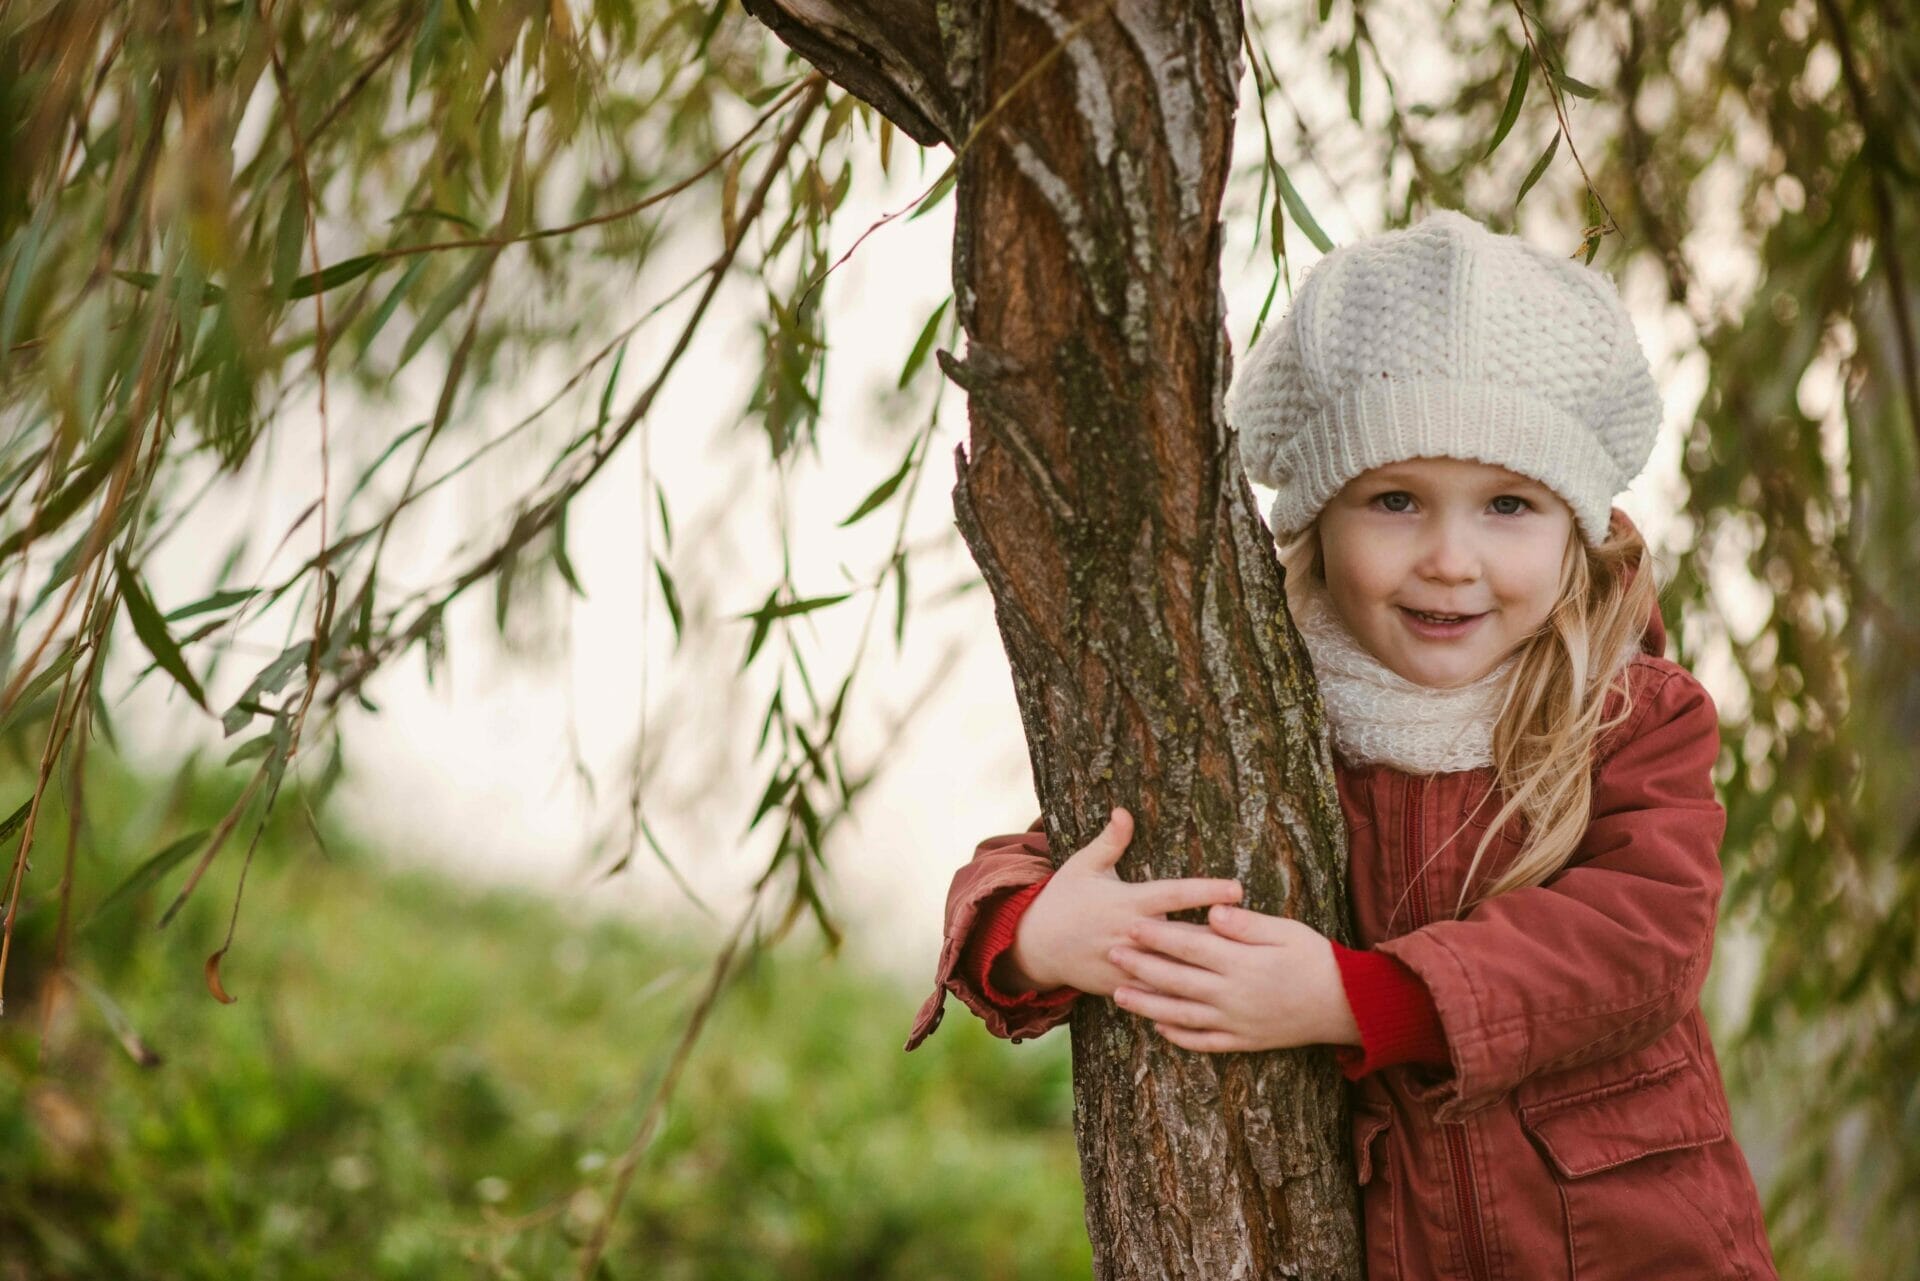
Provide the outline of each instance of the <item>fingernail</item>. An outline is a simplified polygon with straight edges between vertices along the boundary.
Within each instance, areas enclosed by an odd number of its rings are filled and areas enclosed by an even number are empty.
[[[1211,910],[1211,915],[1213,919],[1222,921],[1230,919],[1234,909],[1225,905],[1215,905]]]

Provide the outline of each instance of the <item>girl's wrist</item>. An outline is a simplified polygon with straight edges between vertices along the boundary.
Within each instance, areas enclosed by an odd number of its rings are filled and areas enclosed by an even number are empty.
[[[1341,1046],[1363,1046],[1363,1038],[1343,980],[1332,940],[1326,941],[1322,989],[1325,1009],[1326,1035],[1323,1043]]]
[[[1031,959],[1022,952],[1019,929],[1016,929],[1014,942],[997,960],[995,975],[995,983],[1011,993],[1047,990],[1061,985],[1048,980],[1044,974],[1036,974],[1031,964]],[[1006,983],[1001,984],[1002,975]]]

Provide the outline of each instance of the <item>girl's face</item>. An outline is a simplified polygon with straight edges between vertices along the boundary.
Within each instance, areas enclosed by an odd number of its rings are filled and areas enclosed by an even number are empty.
[[[1465,685],[1487,674],[1545,622],[1556,601],[1574,520],[1570,507],[1546,486],[1501,467],[1455,458],[1419,458],[1374,469],[1351,480],[1322,510],[1318,522],[1326,578],[1334,610],[1360,644],[1399,676],[1425,686],[1443,688]]]

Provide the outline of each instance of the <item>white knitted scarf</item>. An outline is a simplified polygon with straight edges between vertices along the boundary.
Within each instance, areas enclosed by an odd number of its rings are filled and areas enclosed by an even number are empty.
[[[1510,657],[1473,683],[1455,688],[1432,688],[1402,678],[1362,647],[1335,613],[1325,584],[1307,575],[1301,583],[1289,582],[1289,606],[1308,650],[1327,711],[1334,747],[1342,759],[1352,765],[1379,763],[1413,774],[1434,774],[1491,766],[1493,729],[1517,655]]]

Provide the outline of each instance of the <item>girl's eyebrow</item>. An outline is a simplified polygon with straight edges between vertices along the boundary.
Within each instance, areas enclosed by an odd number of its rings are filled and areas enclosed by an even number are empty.
[[[1515,473],[1509,477],[1497,478],[1489,483],[1487,488],[1501,490],[1525,489],[1540,492],[1551,492],[1549,488],[1535,479]]]
[[[1518,473],[1507,475],[1495,475],[1475,482],[1474,487],[1490,494],[1523,489],[1538,493],[1551,493],[1550,489],[1540,482]],[[1414,487],[1432,483],[1430,479],[1415,471],[1404,470],[1390,465],[1369,473],[1363,479],[1363,484]]]

